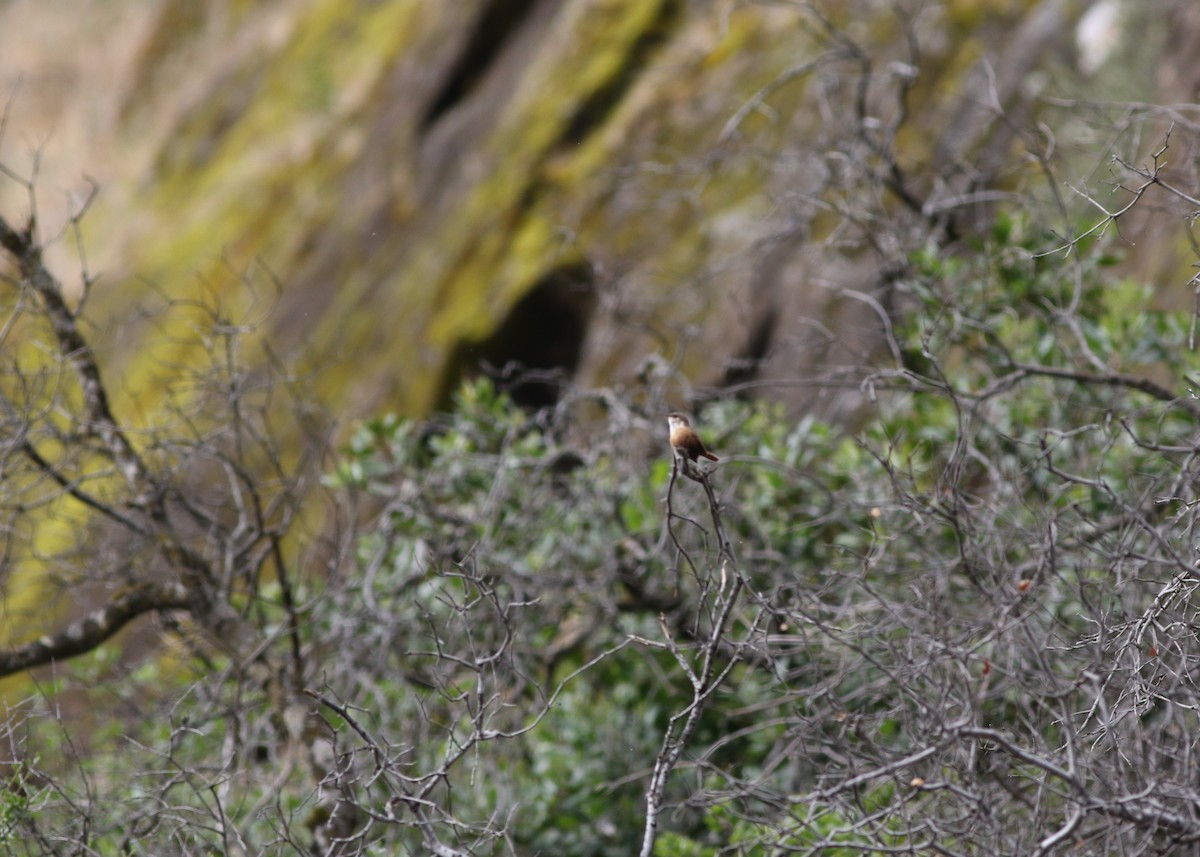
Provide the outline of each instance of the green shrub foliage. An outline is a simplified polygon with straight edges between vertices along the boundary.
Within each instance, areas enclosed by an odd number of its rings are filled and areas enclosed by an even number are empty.
[[[852,425],[832,426],[768,402],[714,397],[697,422],[723,461],[710,478],[730,551],[722,548],[703,485],[673,472],[660,402],[631,392],[571,390],[555,410],[525,413],[485,378],[463,385],[450,410],[421,423],[384,416],[361,425],[324,484],[342,561],[296,590],[311,720],[330,740],[316,792],[293,764],[308,736],[273,699],[271,685],[228,681],[245,663],[158,658],[117,676],[98,653],[66,681],[83,700],[119,697],[148,715],[92,731],[88,750],[73,745],[49,694],[28,701],[21,726],[40,743],[40,756],[12,769],[0,819],[0,838],[18,853],[52,853],[57,841],[85,841],[93,853],[301,853],[331,811],[317,796],[336,787],[355,818],[342,853],[628,855],[644,847],[649,774],[677,739],[683,750],[669,769],[652,852],[660,857],[740,854],[1045,853],[1066,842],[1079,853],[1160,853],[1200,840],[1194,767],[1200,706],[1195,609],[1196,403],[1189,317],[1153,309],[1148,288],[1119,276],[1103,246],[1069,257],[1037,255],[1052,239],[1009,215],[968,253],[916,252],[894,287],[894,313],[879,360],[856,378],[865,400]],[[288,645],[281,589],[266,584],[242,605],[277,630],[266,645]],[[696,680],[705,656],[717,666],[711,686]],[[677,731],[693,707],[699,714],[692,732]]]

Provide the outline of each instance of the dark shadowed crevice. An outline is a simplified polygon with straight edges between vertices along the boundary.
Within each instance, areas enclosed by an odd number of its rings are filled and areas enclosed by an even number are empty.
[[[426,129],[467,97],[500,53],[511,34],[519,28],[539,0],[491,0],[479,16],[475,29],[463,50],[456,65],[439,94],[432,102],[420,122],[421,131]]]
[[[603,124],[637,79],[655,52],[666,40],[683,11],[683,4],[677,0],[667,0],[662,5],[657,18],[639,37],[630,49],[620,70],[614,74],[610,80],[598,89],[577,109],[561,141],[562,145],[574,146],[583,140],[595,128]]]
[[[480,342],[461,345],[450,362],[447,385],[442,396],[442,404],[448,404],[450,395],[464,378],[484,374],[494,378],[499,388],[509,394],[518,405],[533,410],[553,406],[559,400],[564,385],[570,381],[579,366],[586,332],[595,304],[595,292],[591,267],[579,263],[552,270],[518,302],[491,336]]]
[[[772,307],[761,315],[739,353],[728,360],[725,367],[724,382],[726,387],[733,387],[752,381],[758,376],[760,368],[766,360],[771,346],[779,317],[778,311]]]

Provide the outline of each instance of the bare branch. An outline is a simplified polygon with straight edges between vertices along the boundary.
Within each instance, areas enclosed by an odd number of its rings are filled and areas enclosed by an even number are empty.
[[[44,636],[35,641],[0,652],[0,675],[5,676],[57,661],[62,661],[93,650],[111,638],[132,620],[144,614],[156,611],[191,608],[193,599],[188,589],[180,583],[143,582],[130,585],[116,594],[101,608],[90,613],[61,631]]]

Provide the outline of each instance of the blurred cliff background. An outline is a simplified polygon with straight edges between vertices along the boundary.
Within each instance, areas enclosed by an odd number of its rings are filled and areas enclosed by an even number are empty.
[[[769,394],[842,417],[856,408],[855,393],[799,385],[880,346],[880,320],[859,294],[883,297],[922,231],[910,223],[940,218],[961,234],[1023,195],[1049,196],[1035,159],[1052,151],[1056,188],[1074,212],[1087,207],[1066,185],[1103,193],[1109,154],[1144,159],[1155,139],[1131,105],[1178,104],[1195,99],[1200,20],[1189,2],[1072,2],[816,3],[661,0],[463,0],[459,2],[15,2],[0,7],[0,85],[8,102],[3,161],[26,175],[36,152],[39,226],[54,235],[96,182],[99,196],[82,224],[97,316],[117,330],[137,395],[150,396],[156,359],[137,311],[152,289],[176,299],[201,292],[218,297],[233,318],[266,314],[265,332],[286,359],[322,369],[317,385],[326,402],[348,415],[427,412],[481,365],[545,371],[523,394],[534,404],[553,401],[558,383],[630,384],[657,358],[709,393],[732,383],[781,381]],[[1189,279],[1175,232],[1138,229],[1130,265],[1168,289]],[[870,177],[884,183],[893,167],[902,192],[878,184],[878,206],[855,196]],[[59,271],[79,270],[72,242],[62,241],[52,257]],[[8,184],[0,198],[10,212],[29,208],[21,188]],[[869,218],[899,219],[873,247]],[[696,394],[675,388],[678,405]]]

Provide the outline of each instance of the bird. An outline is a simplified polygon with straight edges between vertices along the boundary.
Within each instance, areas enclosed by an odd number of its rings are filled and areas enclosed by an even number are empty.
[[[669,441],[675,455],[692,463],[697,462],[699,458],[703,457],[715,462],[719,460],[718,456],[708,451],[699,436],[691,426],[687,417],[681,413],[675,412],[668,415],[669,435]]]

